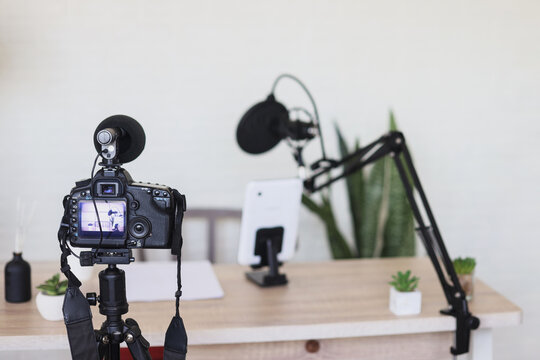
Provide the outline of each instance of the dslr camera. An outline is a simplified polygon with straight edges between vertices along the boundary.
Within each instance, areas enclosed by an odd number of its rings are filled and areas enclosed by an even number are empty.
[[[172,189],[167,186],[147,183],[134,182],[129,173],[121,168],[106,168],[99,171],[93,178],[77,182],[75,187],[70,191],[70,245],[77,247],[125,248],[170,248],[174,225],[175,205]]]
[[[164,185],[136,182],[121,165],[136,158],[144,150],[145,140],[144,130],[137,121],[124,115],[115,115],[104,120],[97,128],[94,134],[94,143],[99,156],[103,157],[102,168],[92,178],[78,181],[66,199],[65,209],[69,214],[69,223],[68,238],[71,246],[77,247],[94,248],[91,252],[81,252],[81,265],[91,265],[96,262],[105,263],[128,263],[132,260],[131,253],[120,249],[146,248],[171,249],[175,228],[175,223],[178,207],[182,213],[185,209],[185,198],[175,190]],[[116,257],[117,261],[106,260],[106,254]],[[131,260],[121,261],[120,257],[127,257]],[[95,261],[100,256],[102,261]]]

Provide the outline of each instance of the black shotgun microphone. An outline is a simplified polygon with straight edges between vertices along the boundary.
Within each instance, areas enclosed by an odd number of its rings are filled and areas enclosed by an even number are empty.
[[[95,130],[93,140],[97,152],[109,159],[115,158],[119,163],[127,163],[137,158],[143,152],[145,145],[145,133],[141,125],[134,119],[125,115],[113,115],[102,121]],[[104,152],[103,150],[109,147],[115,152]]]

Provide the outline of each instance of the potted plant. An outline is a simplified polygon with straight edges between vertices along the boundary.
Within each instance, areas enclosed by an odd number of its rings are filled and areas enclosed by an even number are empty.
[[[411,270],[404,272],[398,271],[396,275],[392,275],[393,281],[389,282],[391,286],[390,291],[390,301],[389,303],[391,312],[397,315],[410,315],[419,314],[421,311],[421,292],[416,289],[418,285],[419,278],[415,276],[411,276]]]
[[[460,283],[466,295],[466,299],[469,301],[472,300],[474,288],[474,271],[476,264],[476,260],[471,257],[462,258],[460,257],[453,260],[453,264]]]
[[[39,311],[43,318],[47,320],[54,321],[62,320],[63,318],[62,306],[63,306],[64,295],[66,292],[68,284],[67,280],[60,281],[60,274],[57,273],[36,288],[40,290],[36,298],[36,304]]]
[[[416,254],[415,246],[416,242],[414,219],[406,194],[397,169],[391,157],[383,157],[372,164],[347,176],[345,180],[352,226],[353,241],[348,241],[336,219],[338,213],[334,209],[336,204],[332,203],[331,190],[318,192],[319,201],[315,196],[303,195],[302,202],[306,208],[320,218],[325,225],[329,247],[334,259],[412,256]],[[348,144],[345,137],[336,124],[335,128],[341,157],[344,158],[360,148],[360,142],[357,138],[353,144]],[[394,115],[390,111],[389,130],[398,130]],[[345,171],[356,164],[355,160],[344,163]]]

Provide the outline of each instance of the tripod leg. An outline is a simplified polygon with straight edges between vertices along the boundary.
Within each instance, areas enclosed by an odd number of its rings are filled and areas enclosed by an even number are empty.
[[[98,346],[99,358],[100,360],[104,358],[105,355],[108,351],[108,345],[106,345],[100,342],[99,344],[98,342]]]
[[[126,327],[124,332],[125,336],[125,340],[132,356],[136,360],[152,360],[150,355],[149,348],[150,344],[142,335],[138,323],[133,319],[129,318],[125,320]]]
[[[109,358],[109,351],[110,346],[106,330],[102,326],[102,329],[98,330],[94,330],[96,338],[96,340],[98,344],[98,352],[99,358],[100,360]]]

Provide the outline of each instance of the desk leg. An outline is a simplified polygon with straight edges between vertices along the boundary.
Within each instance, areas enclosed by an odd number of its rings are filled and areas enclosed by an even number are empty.
[[[473,360],[493,360],[493,342],[492,329],[478,329],[471,332],[472,340],[470,352],[468,357],[463,357],[464,359]],[[461,356],[457,358],[461,360]]]

